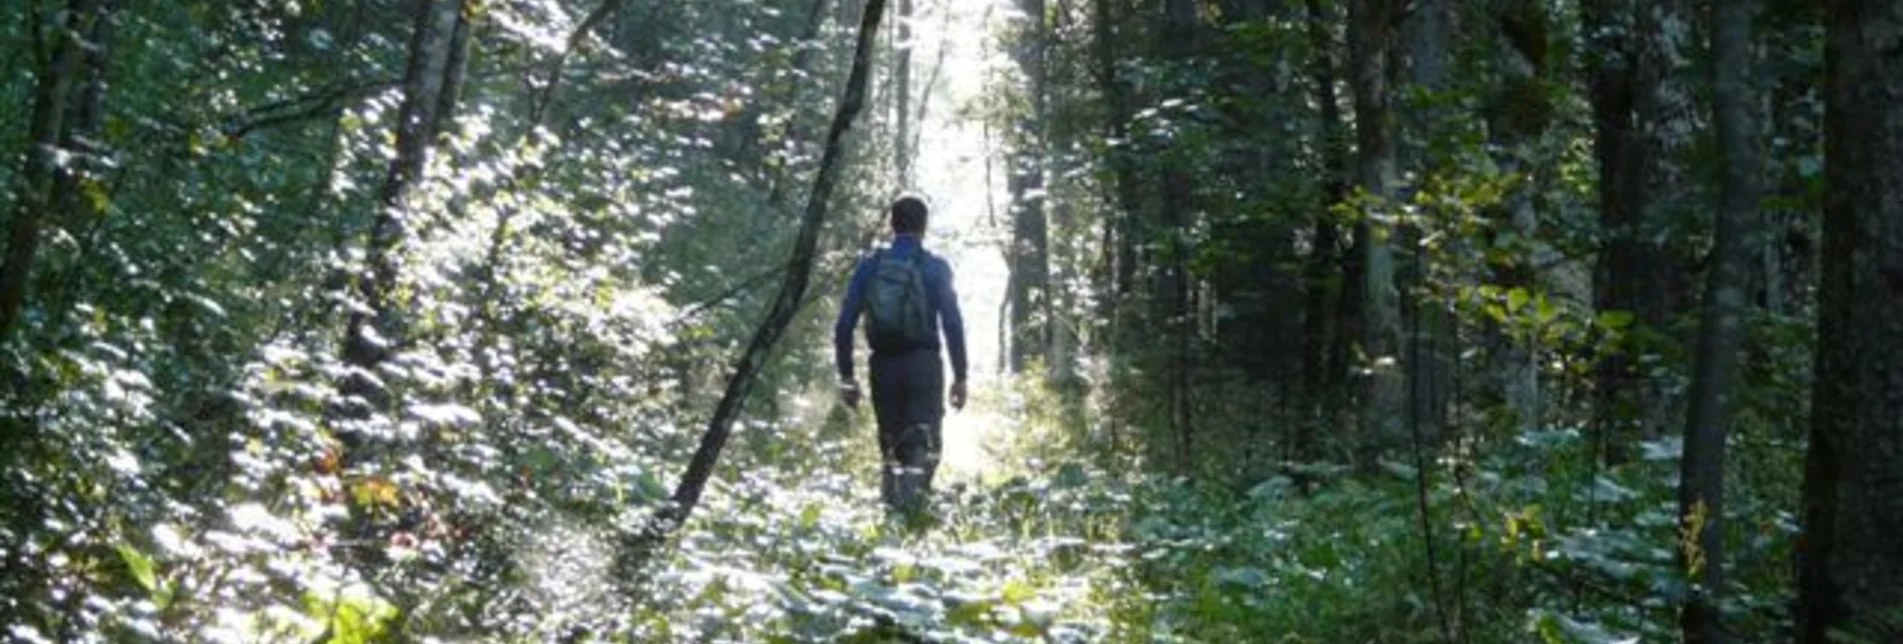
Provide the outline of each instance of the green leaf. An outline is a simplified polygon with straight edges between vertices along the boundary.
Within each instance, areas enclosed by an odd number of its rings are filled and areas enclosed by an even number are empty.
[[[145,555],[129,544],[121,543],[115,546],[120,556],[139,585],[148,592],[155,592],[159,589],[155,564],[151,558]]]
[[[1484,309],[1487,315],[1497,323],[1503,324],[1507,322],[1508,316],[1506,308],[1497,303],[1490,303],[1485,305]]]
[[[1507,292],[1507,310],[1511,312],[1517,312],[1521,310],[1531,301],[1532,297],[1530,293],[1524,288],[1514,288]]]
[[[1005,603],[1011,605],[1019,605],[1035,597],[1037,591],[1029,585],[1019,580],[1012,580],[1003,587],[1002,598]]]
[[[1632,311],[1618,310],[1608,310],[1600,313],[1598,317],[1598,323],[1605,328],[1616,330],[1621,330],[1631,327],[1637,318]]]
[[[1542,293],[1536,299],[1536,318],[1542,324],[1548,324],[1558,317],[1558,312],[1557,307],[1552,300]]]
[[[642,501],[654,501],[666,498],[670,494],[665,486],[653,473],[644,471],[636,478],[637,491]]]

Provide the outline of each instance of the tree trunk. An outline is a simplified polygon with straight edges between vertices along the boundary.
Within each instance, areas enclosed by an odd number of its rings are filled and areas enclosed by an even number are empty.
[[[1552,121],[1553,107],[1545,89],[1550,22],[1542,0],[1503,0],[1497,7],[1501,40],[1507,45],[1499,49],[1500,86],[1494,102],[1491,124],[1496,144],[1504,151],[1496,159],[1504,173],[1521,175],[1526,178],[1505,196],[1505,203],[1495,211],[1499,229],[1512,232],[1518,240],[1531,240],[1537,235],[1538,221],[1533,199],[1540,190],[1538,169],[1527,167],[1524,161]],[[1535,348],[1532,341],[1497,325],[1490,329],[1489,371],[1519,432],[1534,428],[1542,421],[1543,409]],[[1547,259],[1536,255],[1537,249],[1528,247],[1507,254],[1508,260],[1493,267],[1492,280],[1503,288],[1539,291],[1538,275],[1531,266]]]
[[[1359,466],[1373,468],[1380,450],[1404,437],[1402,423],[1406,397],[1404,373],[1399,366],[1401,331],[1394,280],[1394,259],[1388,224],[1383,221],[1395,186],[1396,168],[1389,86],[1389,58],[1394,36],[1398,6],[1396,0],[1351,0],[1349,21],[1357,147],[1357,180],[1361,188],[1379,203],[1356,224],[1362,275],[1362,310],[1361,347],[1366,365],[1365,398],[1359,407]]]
[[[54,203],[50,212],[64,219],[63,224],[71,229],[96,221],[105,213],[98,211],[94,195],[103,194],[106,189],[98,172],[109,165],[100,161],[108,151],[98,148],[103,122],[112,40],[112,27],[118,7],[118,0],[96,0],[96,16],[84,38],[88,44],[82,64],[83,85],[71,99],[69,114],[65,118],[60,148],[74,155],[66,169],[58,173],[53,190]],[[41,297],[42,312],[51,320],[64,314],[72,298],[72,293],[46,292]],[[71,262],[84,263],[89,253],[83,245]],[[59,278],[44,281],[39,288],[58,287]]]
[[[1336,87],[1337,78],[1332,14],[1322,0],[1305,0],[1307,29],[1313,56],[1310,72],[1318,106],[1320,166],[1324,169],[1323,208],[1314,215],[1310,254],[1305,269],[1304,282],[1305,296],[1303,338],[1303,400],[1310,417],[1296,423],[1288,452],[1291,460],[1300,464],[1318,456],[1314,443],[1314,431],[1330,418],[1339,394],[1341,366],[1333,357],[1339,340],[1338,323],[1341,282],[1340,230],[1329,209],[1347,197],[1347,177],[1342,118]]]
[[[1138,229],[1135,217],[1139,203],[1137,179],[1127,163],[1130,141],[1127,124],[1130,117],[1129,91],[1118,70],[1119,51],[1116,44],[1118,19],[1113,0],[1094,0],[1094,40],[1098,77],[1103,89],[1106,112],[1106,135],[1112,145],[1107,154],[1116,186],[1110,228],[1113,239],[1113,292],[1121,299],[1133,296],[1138,269],[1137,250]]]
[[[898,0],[895,24],[897,32],[893,46],[896,58],[894,75],[896,115],[896,134],[893,141],[894,165],[899,187],[909,189],[914,182],[912,164],[911,105],[912,65],[914,50],[912,23],[914,13],[913,0]]]
[[[809,196],[784,278],[766,318],[761,322],[737,363],[698,447],[672,497],[672,502],[660,510],[644,536],[649,547],[684,523],[696,507],[734,424],[770,353],[798,311],[807,289],[818,254],[819,236],[825,222],[829,202],[839,178],[844,137],[866,101],[867,81],[870,71],[872,53],[885,0],[868,0],[863,11],[850,76],[829,130],[813,189]]]
[[[24,164],[18,174],[19,189],[4,264],[0,264],[0,342],[11,336],[21,314],[37,253],[43,224],[53,213],[55,187],[67,172],[59,162],[71,95],[78,76],[86,45],[81,40],[99,18],[97,0],[70,0],[63,23],[55,40],[54,52],[38,75],[29,126]]]
[[[460,0],[421,0],[417,4],[404,79],[404,99],[399,110],[394,156],[378,193],[378,202],[366,254],[367,274],[358,276],[357,291],[367,311],[353,313],[348,326],[343,357],[356,371],[346,380],[345,393],[374,408],[381,408],[388,399],[373,373],[401,342],[405,334],[398,303],[390,300],[398,284],[397,256],[405,237],[403,204],[414,183],[422,177],[432,141],[454,108],[452,92],[459,91],[469,38]]]
[[[1189,184],[1188,154],[1184,150],[1166,149],[1162,152],[1161,175],[1163,222],[1170,227],[1167,241],[1170,262],[1159,278],[1157,303],[1161,308],[1163,328],[1168,329],[1172,343],[1168,385],[1169,424],[1177,440],[1176,448],[1179,473],[1189,474],[1194,467],[1194,438],[1191,381],[1194,317],[1192,287],[1188,259],[1192,251],[1189,240],[1193,219],[1195,197]],[[1200,37],[1197,0],[1164,0],[1163,49],[1176,64],[1185,65],[1195,62],[1197,42]],[[1173,86],[1166,91],[1183,98],[1186,92]]]
[[[1687,270],[1673,249],[1654,241],[1667,224],[1658,213],[1683,191],[1684,178],[1677,167],[1675,144],[1691,127],[1684,91],[1672,77],[1683,46],[1667,33],[1683,29],[1680,0],[1637,3],[1627,0],[1589,0],[1583,6],[1593,57],[1589,64],[1599,178],[1601,245],[1595,282],[1596,309],[1631,314],[1634,324],[1613,334],[1618,338],[1598,360],[1596,415],[1603,450],[1612,462],[1622,460],[1626,442],[1641,436],[1656,436],[1667,407],[1656,378],[1639,372],[1640,358],[1655,351],[1638,340],[1649,331],[1662,331],[1677,308],[1674,295]]]
[[[1903,491],[1903,345],[1903,213],[1903,109],[1903,0],[1841,0],[1833,3],[1827,38],[1826,119],[1826,176],[1830,191],[1826,203],[1812,432],[1805,479],[1804,534],[1799,547],[1799,642],[1822,644],[1844,634],[1871,643],[1903,640]]]
[[[1455,314],[1433,297],[1404,297],[1401,302],[1401,317],[1410,321],[1406,352],[1409,401],[1406,418],[1417,424],[1427,441],[1438,441],[1444,421],[1450,389],[1452,357],[1446,354]],[[1409,78],[1416,89],[1436,93],[1445,91],[1456,17],[1450,0],[1423,0],[1411,10],[1403,26]],[[1431,141],[1445,116],[1445,110],[1430,107],[1413,110],[1406,122],[1418,141],[1402,150],[1403,167],[1417,168],[1422,178],[1440,173],[1440,161],[1432,157],[1423,143]],[[1401,294],[1413,293],[1417,287],[1430,286],[1431,251],[1421,243],[1421,226],[1409,225],[1402,230],[1407,266],[1399,278]]]
[[[1040,315],[1049,300],[1049,241],[1045,189],[1046,142],[1043,133],[1048,90],[1047,81],[1048,24],[1044,0],[1019,0],[1019,7],[1028,18],[1013,53],[1026,78],[1026,94],[1031,111],[1014,127],[1009,140],[1014,142],[1011,163],[1012,220],[1013,228],[1010,254],[1011,348],[1009,357],[1011,373],[1021,373],[1030,359],[1048,359],[1049,320]]]
[[[1685,642],[1710,643],[1728,640],[1721,629],[1718,607],[1724,593],[1723,510],[1723,477],[1726,435],[1730,421],[1730,398],[1742,340],[1747,290],[1751,284],[1752,255],[1750,247],[1759,230],[1758,181],[1761,172],[1757,120],[1753,111],[1757,98],[1751,90],[1752,20],[1758,4],[1751,0],[1734,0],[1712,4],[1712,108],[1722,166],[1720,187],[1721,205],[1715,220],[1714,267],[1709,271],[1689,403],[1680,482],[1680,515],[1679,566],[1693,578],[1693,591],[1680,617]]]

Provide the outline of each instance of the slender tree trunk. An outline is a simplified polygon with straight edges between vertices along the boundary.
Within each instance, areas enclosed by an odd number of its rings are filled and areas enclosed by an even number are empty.
[[[104,89],[103,50],[93,50],[100,58],[96,66],[81,39],[102,34],[108,16],[97,1],[75,0],[69,3],[53,37],[54,51],[38,72],[23,164],[17,174],[16,203],[4,265],[0,265],[0,344],[6,343],[21,314],[43,224],[61,212],[60,207],[75,186],[72,170],[62,167],[58,159],[72,143],[68,128],[85,129],[88,118],[95,122]],[[0,473],[9,474],[0,488],[0,515],[5,515],[5,529],[23,544],[28,535],[39,533],[48,506],[30,487],[12,485],[18,479],[10,474],[21,460],[44,458],[47,445],[41,442],[36,422],[18,417],[0,420]],[[0,555],[0,590],[16,596],[19,601],[0,601],[0,623],[25,624],[32,620],[33,602],[42,601],[48,590],[45,564],[24,548],[9,548]],[[80,81],[82,59],[92,77],[75,107],[71,105],[73,86]],[[77,112],[78,124],[67,124],[68,112]],[[43,28],[36,22],[30,29]]]
[[[99,16],[97,0],[70,0],[54,40],[54,52],[39,73],[28,128],[27,149],[18,178],[17,198],[4,264],[0,264],[0,342],[10,336],[21,315],[38,250],[42,225],[53,215],[51,211],[56,202],[54,191],[66,172],[59,162],[72,90],[78,79],[85,46],[82,40]]]
[[[1189,153],[1171,148],[1163,151],[1161,178],[1163,220],[1168,226],[1169,265],[1160,278],[1157,302],[1161,307],[1163,328],[1168,329],[1172,343],[1167,389],[1170,426],[1177,440],[1176,453],[1180,472],[1189,474],[1194,466],[1195,433],[1193,423],[1191,377],[1194,324],[1193,293],[1188,258],[1192,250],[1189,239],[1194,216],[1195,196],[1189,184]],[[1197,0],[1164,0],[1163,49],[1176,64],[1187,65],[1196,62],[1196,49],[1200,36]],[[1179,88],[1169,88],[1170,92],[1180,97],[1184,92]]]
[[[1049,321],[1038,314],[1045,309],[1049,298],[1049,242],[1044,170],[1048,156],[1044,131],[1048,88],[1047,81],[1048,24],[1044,0],[1019,0],[1019,7],[1028,18],[1016,46],[1015,57],[1026,78],[1026,94],[1031,110],[1015,126],[1009,140],[1014,142],[1011,162],[1012,222],[1010,305],[1012,334],[1009,371],[1019,374],[1031,359],[1048,359]]]
[[[1371,468],[1383,447],[1399,443],[1405,436],[1402,425],[1406,397],[1404,372],[1399,368],[1401,331],[1394,280],[1394,257],[1390,238],[1391,227],[1380,219],[1388,208],[1397,177],[1389,89],[1389,64],[1398,8],[1396,0],[1351,0],[1349,22],[1357,144],[1357,179],[1361,188],[1380,203],[1355,225],[1361,252],[1363,318],[1361,346],[1369,373],[1365,382],[1366,397],[1360,405],[1360,467]]]
[[[1550,23],[1543,0],[1502,0],[1497,6],[1501,41],[1507,46],[1499,48],[1500,88],[1496,97],[1492,122],[1495,143],[1505,152],[1496,158],[1503,171],[1525,177],[1505,198],[1505,203],[1494,213],[1502,230],[1510,231],[1520,239],[1534,239],[1539,223],[1533,199],[1540,190],[1540,171],[1524,162],[1550,125],[1554,109],[1545,87]],[[1490,329],[1490,371],[1518,430],[1532,429],[1542,421],[1543,406],[1535,348],[1530,340],[1499,326]],[[1540,281],[1532,265],[1548,258],[1534,256],[1532,248],[1508,254],[1509,259],[1493,267],[1492,280],[1501,287],[1537,292]]]
[[[54,205],[49,212],[63,219],[62,225],[70,230],[94,227],[102,214],[95,206],[95,196],[104,194],[106,189],[100,171],[111,166],[102,159],[109,151],[100,147],[112,46],[112,29],[118,7],[118,0],[95,0],[97,15],[84,38],[87,44],[82,67],[84,83],[72,98],[69,114],[66,118],[60,148],[74,155],[64,170],[58,173],[53,190]],[[43,280],[39,288],[54,288],[53,292],[41,293],[42,312],[51,320],[63,315],[72,298],[71,292],[60,292],[61,279]],[[69,264],[84,263],[87,259],[92,244],[82,244],[75,257],[69,259]]]
[[[1314,215],[1310,255],[1306,264],[1304,280],[1305,298],[1303,338],[1303,398],[1310,417],[1296,423],[1289,452],[1293,462],[1306,462],[1315,458],[1314,431],[1330,418],[1341,380],[1341,365],[1332,359],[1339,341],[1337,327],[1341,289],[1340,229],[1328,209],[1344,200],[1347,190],[1344,130],[1338,95],[1332,15],[1324,0],[1305,0],[1307,28],[1313,58],[1309,63],[1319,112],[1320,134],[1316,148],[1320,150],[1320,164],[1324,169],[1323,209]]]
[[[1629,313],[1634,324],[1613,333],[1618,339],[1598,361],[1596,413],[1603,450],[1610,461],[1622,461],[1626,442],[1641,436],[1656,436],[1668,408],[1656,380],[1637,370],[1642,358],[1657,351],[1639,340],[1651,331],[1663,331],[1678,308],[1675,295],[1687,269],[1673,248],[1654,240],[1676,236],[1657,234],[1669,225],[1664,214],[1685,189],[1676,158],[1693,125],[1686,92],[1673,77],[1684,46],[1673,34],[1685,32],[1681,0],[1662,0],[1640,3],[1629,0],[1589,0],[1583,5],[1593,58],[1589,64],[1599,175],[1602,241],[1598,261],[1595,298],[1598,311]]]
[[[1409,399],[1407,418],[1418,425],[1427,442],[1438,441],[1445,418],[1451,358],[1445,353],[1454,313],[1440,304],[1441,298],[1417,296],[1401,299],[1401,317],[1410,321],[1406,352]],[[1409,76],[1415,89],[1438,93],[1445,90],[1456,15],[1449,0],[1425,0],[1414,5],[1403,26]],[[1445,109],[1413,109],[1405,123],[1419,141],[1403,148],[1401,156],[1404,167],[1418,168],[1417,173],[1424,177],[1438,174],[1440,161],[1434,158],[1422,143],[1430,142],[1445,116]],[[1428,246],[1420,243],[1422,227],[1410,224],[1402,229],[1407,267],[1398,278],[1403,295],[1429,285],[1433,260]]]
[[[1099,81],[1103,89],[1106,111],[1106,136],[1114,144],[1108,154],[1115,185],[1115,198],[1110,229],[1114,238],[1113,255],[1113,291],[1121,300],[1133,296],[1138,271],[1137,246],[1139,235],[1135,214],[1140,205],[1137,180],[1127,161],[1131,142],[1127,126],[1130,117],[1129,90],[1118,69],[1117,27],[1120,18],[1113,0],[1094,0],[1094,45]]]
[[[343,358],[358,371],[346,380],[345,393],[380,409],[388,398],[372,373],[402,343],[405,333],[399,303],[391,301],[398,284],[398,255],[407,233],[402,212],[408,192],[422,176],[433,139],[454,109],[454,92],[459,91],[469,38],[460,0],[422,0],[417,3],[404,80],[404,99],[399,109],[394,156],[378,193],[378,202],[366,254],[367,274],[358,277],[357,291],[367,311],[353,313],[348,325]]]
[[[1712,4],[1712,103],[1722,167],[1720,187],[1721,206],[1716,215],[1714,261],[1708,277],[1687,420],[1680,483],[1680,517],[1679,564],[1693,579],[1694,589],[1680,617],[1685,642],[1710,643],[1730,640],[1721,629],[1718,607],[1724,592],[1723,510],[1725,439],[1730,421],[1730,398],[1742,340],[1747,290],[1752,282],[1751,243],[1757,236],[1760,164],[1755,92],[1751,91],[1752,23],[1758,4],[1752,0],[1732,0]]]
[[[894,166],[900,187],[910,187],[913,183],[911,136],[911,105],[912,63],[915,51],[912,24],[914,14],[913,0],[898,0],[895,23],[897,34],[893,47],[895,51],[895,77],[896,133],[893,142]]]
[[[468,13],[461,5],[465,0],[458,0],[454,16],[454,23],[450,33],[442,73],[442,87],[436,98],[437,102],[433,112],[434,118],[431,123],[430,138],[432,142],[447,133],[455,119],[456,107],[460,101],[466,84],[470,54],[472,25]]]
[[[851,70],[844,93],[830,127],[815,183],[807,202],[784,279],[766,318],[761,322],[737,363],[698,447],[672,497],[672,502],[661,510],[645,536],[648,547],[682,525],[697,506],[731,430],[770,353],[798,311],[807,289],[818,253],[819,235],[825,223],[829,202],[840,176],[844,137],[865,103],[873,50],[885,4],[884,0],[867,0],[862,16]]]
[[[1803,534],[1799,549],[1799,641],[1812,644],[1841,641],[1903,642],[1903,501],[1903,321],[1903,109],[1903,0],[1838,0],[1832,3],[1827,38],[1825,168],[1830,192],[1825,205],[1824,242],[1812,432],[1805,478]]]

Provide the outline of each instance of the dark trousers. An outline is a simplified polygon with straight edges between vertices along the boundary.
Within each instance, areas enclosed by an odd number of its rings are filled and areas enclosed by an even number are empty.
[[[923,349],[890,355],[873,355],[869,361],[871,396],[877,422],[882,460],[882,499],[895,510],[910,511],[921,508],[928,495],[941,452],[941,424],[944,414],[945,386],[942,362],[936,349]]]

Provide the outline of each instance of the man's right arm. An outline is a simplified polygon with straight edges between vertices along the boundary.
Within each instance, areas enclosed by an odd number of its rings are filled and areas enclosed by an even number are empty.
[[[853,336],[862,305],[866,283],[869,278],[868,269],[869,263],[862,259],[855,269],[851,279],[834,328],[834,340],[836,368],[842,383],[854,383]]]

